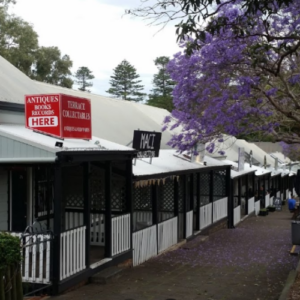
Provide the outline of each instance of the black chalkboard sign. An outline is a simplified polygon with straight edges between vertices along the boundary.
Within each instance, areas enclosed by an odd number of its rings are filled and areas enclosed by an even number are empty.
[[[276,209],[277,210],[282,210],[282,202],[281,198],[274,198],[274,201],[273,202]]]
[[[136,130],[134,131],[133,142],[133,148],[139,151],[137,155],[138,158],[149,157],[158,157],[160,148],[161,138],[162,134],[160,132],[156,132],[140,131]]]

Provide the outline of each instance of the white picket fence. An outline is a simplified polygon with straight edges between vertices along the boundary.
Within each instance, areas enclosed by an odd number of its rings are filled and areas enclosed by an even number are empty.
[[[93,245],[100,246],[104,246],[105,244],[105,215],[103,214],[97,214],[93,213],[92,215],[91,213],[91,221],[90,240],[90,244]]]
[[[112,256],[114,256],[130,249],[131,236],[130,219],[130,214],[120,216],[112,218]]]
[[[21,247],[22,247],[21,253],[22,261],[21,267],[22,281],[24,282],[37,283],[41,283],[46,284],[50,283],[50,250],[51,236],[47,234],[33,234],[35,235],[28,234],[22,235],[22,233],[18,233],[8,232],[13,236],[20,238]]]
[[[200,230],[201,230],[212,224],[212,203],[210,203],[204,206],[200,207]]]
[[[133,266],[136,266],[141,264],[151,258],[157,255],[157,226],[155,225],[148,228],[139,231],[134,233],[133,234],[132,239],[133,237]]]
[[[193,210],[186,213],[186,238],[187,238],[191,236],[192,236],[193,232]]]
[[[254,197],[253,197],[249,199],[248,202],[248,215],[252,213],[253,211],[254,213]]]
[[[266,195],[265,196],[265,207],[268,207],[270,204],[270,195],[268,194]]]
[[[90,241],[91,245],[102,246],[106,245],[105,244],[105,224],[104,220],[105,214],[91,213],[90,216],[91,216],[91,220]],[[84,217],[83,212],[77,212],[73,211],[75,212],[66,212],[65,215],[65,226],[66,230],[79,227],[79,226],[83,226],[84,222]]]
[[[158,253],[159,253],[174,245],[178,242],[178,219],[179,218],[175,217],[173,218],[158,224]]]
[[[270,206],[273,206],[274,202],[274,197],[272,197],[274,196],[270,197]]]
[[[258,215],[260,210],[260,200],[259,200],[255,202],[255,214]]]
[[[226,217],[227,217],[228,213],[227,204],[228,206],[228,198],[226,197],[224,198],[223,198],[214,202],[213,203],[213,221],[214,223]]]
[[[82,226],[74,229],[69,230],[65,232],[61,233],[61,242],[60,251],[61,249],[60,258],[60,280],[67,278],[81,271],[86,268],[85,254],[86,236],[86,226]]]
[[[240,222],[241,218],[241,208],[240,206],[236,206],[238,207],[234,208],[234,226],[238,224]]]

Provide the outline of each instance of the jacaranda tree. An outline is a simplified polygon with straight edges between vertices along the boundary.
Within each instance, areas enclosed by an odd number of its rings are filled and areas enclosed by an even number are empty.
[[[173,93],[175,108],[171,116],[166,118],[165,127],[173,128],[180,126],[184,129],[181,134],[174,135],[170,143],[174,147],[184,150],[192,149],[197,142],[211,142],[208,150],[213,151],[215,139],[222,140],[223,134],[227,134],[236,136],[253,134],[257,132],[261,132],[271,137],[273,141],[283,141],[289,144],[300,143],[300,62],[298,56],[300,52],[300,2],[295,0],[279,7],[277,1],[268,1],[268,12],[258,10],[245,12],[247,8],[242,5],[243,1],[219,1],[217,12],[209,21],[211,27],[216,22],[224,21],[222,26],[215,25],[216,30],[212,32],[206,26],[201,39],[193,39],[187,36],[182,43],[183,51],[175,55],[169,64],[168,69],[172,79],[177,83]],[[190,44],[198,46],[190,49]]]

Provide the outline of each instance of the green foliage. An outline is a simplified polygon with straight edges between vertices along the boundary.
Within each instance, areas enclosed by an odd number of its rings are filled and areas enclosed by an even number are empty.
[[[91,70],[88,69],[90,68],[84,67],[80,67],[77,71],[74,76],[75,76],[77,80],[76,82],[79,86],[79,90],[83,91],[87,91],[89,92],[91,91],[86,88],[93,86],[93,83],[88,80],[90,80],[94,79],[94,75],[93,75]]]
[[[27,75],[30,75],[31,67],[34,62],[35,58],[35,53],[38,48],[38,36],[30,24],[20,18],[8,14],[6,10],[2,9],[0,12],[0,55],[2,56],[10,62]]]
[[[73,63],[68,55],[61,56],[61,51],[56,47],[41,47],[36,51],[35,58],[34,68],[32,71],[31,78],[40,81],[69,88],[72,88],[73,80],[69,77],[71,74],[70,68],[72,67]]]
[[[12,0],[0,0],[0,55],[3,57],[28,76],[36,80],[41,81],[60,86],[71,88],[73,83],[72,79],[69,77],[71,73],[72,62],[67,54],[61,57],[61,51],[56,47],[39,47],[38,42],[38,36],[31,25],[22,19],[11,14],[9,14],[8,9],[9,5],[16,2]]]
[[[149,95],[149,99],[147,104],[153,106],[166,109],[171,112],[174,108],[173,104],[172,93],[175,83],[175,82],[171,80],[170,76],[167,71],[167,65],[169,62],[169,58],[165,56],[161,56],[156,58],[154,62],[158,69],[158,73],[154,75],[153,83],[154,87],[151,92],[153,92]]]
[[[145,94],[141,92],[143,90],[144,86],[140,84],[142,81],[137,79],[140,77],[136,72],[136,70],[128,61],[124,60],[113,70],[114,74],[111,77],[110,84],[111,88],[106,92],[115,96],[115,97],[130,101],[136,101],[134,102],[142,101],[145,95]]]
[[[9,266],[16,264],[19,264],[21,261],[21,252],[20,241],[18,237],[14,237],[7,233],[0,232],[0,269],[4,269]]]

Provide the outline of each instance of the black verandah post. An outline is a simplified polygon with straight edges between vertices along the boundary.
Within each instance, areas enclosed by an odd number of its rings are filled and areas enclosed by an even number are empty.
[[[53,249],[52,263],[53,269],[52,276],[53,288],[52,290],[54,295],[59,294],[60,272],[60,267],[61,269],[60,263],[61,259],[60,258],[60,254],[61,242],[60,244],[61,229],[62,221],[61,223],[62,200],[62,166],[58,162],[55,166],[54,183],[54,227],[53,234],[54,232]]]
[[[133,204],[133,198],[132,193],[133,195],[132,176],[132,159],[126,161],[126,194],[127,198],[128,212],[130,215],[130,249],[132,249],[132,243],[133,225],[133,213],[134,209]]]
[[[226,192],[228,199],[228,228],[234,228],[233,221],[233,199],[232,194],[233,184],[233,180],[231,180],[231,169],[229,166],[226,170]]]
[[[246,185],[245,198],[245,215],[248,215],[248,209],[249,193],[249,177],[250,176],[246,175],[246,183],[245,181]]]
[[[90,182],[90,162],[85,162],[83,166],[83,183],[84,203],[84,223],[86,227],[86,239],[85,244],[86,242],[85,258],[86,264],[86,268],[89,268],[90,264],[90,233],[91,225],[90,218],[91,214],[90,213],[91,207],[91,203]]]
[[[154,225],[156,226],[156,230],[157,248],[157,254],[159,251],[158,234],[158,198],[158,186],[156,181],[152,187],[152,221],[152,225]]]
[[[183,183],[183,237],[185,240],[186,236],[186,223],[187,217],[186,219],[187,207],[187,189],[188,191],[187,184],[187,175],[182,175]]]
[[[213,225],[213,212],[214,214],[213,208],[213,204],[214,200],[213,196],[214,192],[214,172],[212,169],[210,172],[210,180],[209,195],[210,193],[209,198],[209,200],[212,206],[212,212],[211,219]]]
[[[108,162],[105,162],[105,257],[111,257],[112,255],[112,223],[111,204],[111,186],[112,170],[112,166],[110,161],[106,161]]]
[[[199,231],[200,229],[200,173],[197,173],[197,180],[196,187],[197,191],[196,195],[197,199],[196,212],[196,230]]]
[[[179,183],[177,179],[177,177],[175,177],[174,180],[174,216],[177,217],[178,222],[177,223],[177,237],[179,241],[179,224],[180,226],[179,217]]]

